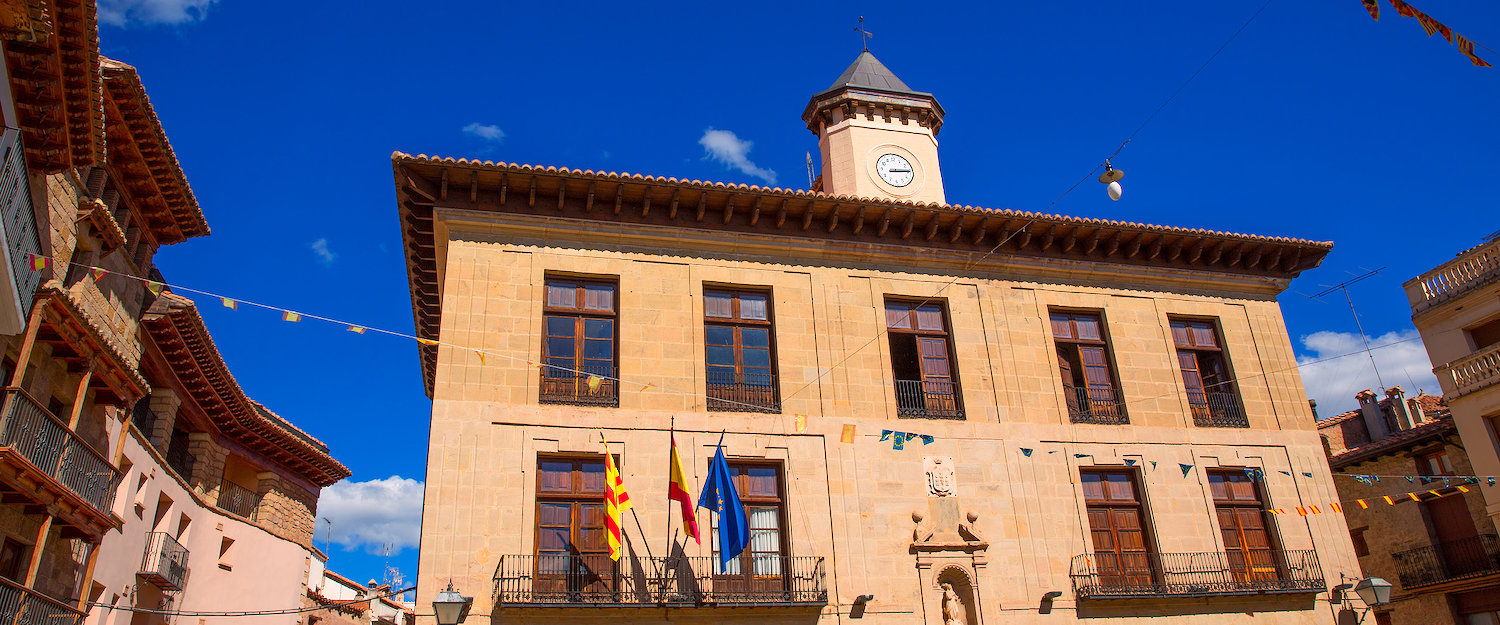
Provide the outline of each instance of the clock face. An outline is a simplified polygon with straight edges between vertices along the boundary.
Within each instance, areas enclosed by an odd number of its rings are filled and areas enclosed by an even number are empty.
[[[907,159],[900,155],[888,153],[880,156],[876,163],[876,172],[882,180],[893,187],[904,187],[912,183],[914,176],[914,170],[911,164]]]

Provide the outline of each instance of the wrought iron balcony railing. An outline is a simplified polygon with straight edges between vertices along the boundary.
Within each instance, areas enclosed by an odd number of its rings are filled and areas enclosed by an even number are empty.
[[[102,515],[108,515],[112,507],[119,478],[118,472],[105,457],[84,441],[61,420],[46,410],[42,405],[21,389],[9,386],[4,392],[4,412],[0,416],[0,448],[8,448],[27,460],[37,469],[59,482]]]
[[[1326,588],[1321,568],[1314,550],[1262,550],[1264,551],[1143,554],[1083,554],[1072,559],[1070,576],[1077,598],[1193,597],[1223,595],[1318,592]]]
[[[139,573],[145,579],[163,590],[170,591],[178,591],[184,589],[188,571],[188,550],[169,534],[164,532],[152,532],[147,535],[148,540]]]
[[[720,372],[708,371],[706,388],[708,400],[707,407],[708,411],[780,413],[780,405],[777,378],[774,374]]]
[[[1241,407],[1239,395],[1233,392],[1205,392],[1198,390],[1189,390],[1188,397],[1194,423],[1197,427],[1228,427],[1249,428],[1249,422]]]
[[[221,485],[217,499],[217,507],[225,511],[249,520],[254,520],[259,503],[259,496],[257,492],[228,480],[224,480]]]
[[[1485,350],[1436,368],[1435,372],[1441,382],[1451,382],[1451,398],[1458,397],[1477,391],[1500,382],[1500,345],[1495,345]]]
[[[165,456],[168,466],[174,471],[186,482],[192,479],[195,459],[187,446],[175,446],[169,445]]]
[[[1455,580],[1500,573],[1500,548],[1496,535],[1487,534],[1463,540],[1445,542],[1391,554],[1396,564],[1401,587],[1408,590],[1419,587]]]
[[[30,311],[44,272],[33,270],[30,265],[33,255],[42,255],[33,207],[20,131],[8,128],[0,136],[0,198],[0,222],[3,226],[9,246],[10,269],[15,282],[22,316]]]
[[[79,625],[85,617],[84,613],[62,602],[15,583],[0,576],[0,621],[8,625]]]
[[[570,367],[577,370],[566,370],[543,365],[540,372],[539,403],[615,407],[619,406],[618,385],[613,365],[587,365]]]
[[[1456,298],[1500,278],[1500,239],[1496,239],[1472,249],[1404,284],[1414,314],[1420,313],[1442,302]]]
[[[952,382],[933,380],[895,380],[898,416],[905,418],[964,419],[964,413],[959,400],[957,385]]]
[[[1090,424],[1121,425],[1129,423],[1122,394],[1117,388],[1100,386],[1088,387],[1076,387],[1064,385],[1064,395],[1071,423]]]
[[[495,574],[494,604],[498,606],[551,607],[616,605],[817,606],[828,603],[822,557],[767,556],[752,558],[745,556],[729,565],[732,573],[719,573],[717,557],[657,557],[623,558],[616,563],[606,555],[502,555]]]

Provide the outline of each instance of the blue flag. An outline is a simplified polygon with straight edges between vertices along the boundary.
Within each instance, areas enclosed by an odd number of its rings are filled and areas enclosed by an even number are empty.
[[[732,475],[720,445],[710,466],[707,478],[697,505],[718,513],[718,538],[720,557],[720,571],[724,572],[728,562],[741,554],[750,542],[747,513],[734,488]]]

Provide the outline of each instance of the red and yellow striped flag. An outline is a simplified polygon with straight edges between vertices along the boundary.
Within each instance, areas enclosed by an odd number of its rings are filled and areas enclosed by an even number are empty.
[[[797,433],[804,433],[807,428],[807,419],[806,415],[798,414],[794,414],[794,428]]]
[[[844,424],[840,440],[843,443],[853,443],[855,438],[855,425],[851,424]]]
[[[1470,491],[1469,490],[1467,486],[1459,485],[1455,487],[1458,491],[1462,493],[1466,493]]]
[[[1321,511],[1317,506],[1313,505],[1309,507],[1310,509],[1311,514],[1321,514]]]
[[[1382,499],[1389,505],[1395,505],[1395,503],[1391,496],[1382,496]]]
[[[1420,499],[1415,492],[1411,492],[1407,493],[1407,495],[1411,500],[1420,502],[1421,500]]]
[[[1359,499],[1355,501],[1359,505],[1361,509],[1368,509],[1369,506],[1364,499]]]
[[[95,267],[91,267],[90,272],[95,282],[97,282],[103,278],[109,272],[103,268]]]
[[[37,271],[45,269],[48,266],[50,258],[35,254],[30,254],[30,265],[32,269]]]
[[[288,310],[283,312],[282,319],[289,322],[297,322],[301,320],[301,315],[297,313]]]
[[[1310,513],[1308,511],[1305,507],[1299,506],[1295,508],[1300,516],[1306,516]]]
[[[606,472],[605,510],[606,514],[605,523],[608,541],[609,555],[612,560],[618,561],[623,554],[622,543],[622,514],[631,508],[632,504],[620,474],[608,449],[607,441],[601,432],[601,439],[604,443]]]
[[[701,538],[696,520],[694,503],[689,493],[690,489],[685,478],[675,441],[675,435],[671,435],[669,478],[669,500],[679,502],[686,535],[693,537],[701,546]]]
[[[1330,504],[1332,511],[1336,513],[1342,513],[1342,509],[1340,504],[1336,502]]]

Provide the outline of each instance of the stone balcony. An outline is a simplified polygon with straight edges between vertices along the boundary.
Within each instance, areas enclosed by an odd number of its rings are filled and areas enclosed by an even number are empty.
[[[1460,254],[1459,256],[1403,284],[1407,293],[1413,314],[1419,315],[1439,305],[1456,299],[1494,282],[1500,277],[1500,237]]]
[[[1437,367],[1434,371],[1440,382],[1444,385],[1448,400],[1452,400],[1488,387],[1500,382],[1500,343],[1466,357]]]

